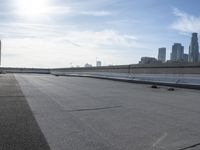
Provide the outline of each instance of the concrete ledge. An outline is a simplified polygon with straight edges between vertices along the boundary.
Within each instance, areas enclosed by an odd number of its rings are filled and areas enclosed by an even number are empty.
[[[194,89],[200,90],[200,84],[188,83],[178,83],[173,81],[169,82],[162,80],[164,81],[159,80],[161,81],[151,80],[149,78],[149,80],[134,78],[123,77],[117,76],[119,77],[115,76],[116,77],[112,76],[106,76],[90,74],[82,74],[74,73],[68,74],[64,73],[66,74],[61,74],[57,73],[56,75],[55,73],[52,75],[60,76],[64,76],[81,77],[87,77],[92,78],[103,79],[117,81],[132,83],[142,84],[157,85],[165,86],[176,87],[181,88]]]
[[[45,74],[49,74],[50,73],[50,69],[46,69],[36,68],[17,68],[5,67],[1,67],[0,69],[0,73],[4,74],[7,73],[30,73]]]
[[[167,64],[149,64],[143,65],[139,64],[131,65],[126,65],[110,66],[94,67],[90,67],[72,68],[61,68],[51,69],[51,72],[106,72],[125,73],[144,74],[200,74],[200,63],[194,64],[189,63],[173,64],[169,64],[165,63]]]

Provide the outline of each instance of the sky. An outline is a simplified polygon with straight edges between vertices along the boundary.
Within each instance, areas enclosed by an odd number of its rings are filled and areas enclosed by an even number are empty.
[[[188,53],[191,35],[192,32],[200,32],[200,13],[199,8],[200,4],[200,0],[0,0],[0,38],[2,42],[2,66],[7,67],[55,68],[64,67],[72,67],[83,66],[87,63],[95,65],[97,59],[101,61],[103,65],[120,65],[137,63],[144,56],[157,57],[159,47],[166,47],[168,60],[171,50],[172,43],[182,43],[185,48],[185,53]]]

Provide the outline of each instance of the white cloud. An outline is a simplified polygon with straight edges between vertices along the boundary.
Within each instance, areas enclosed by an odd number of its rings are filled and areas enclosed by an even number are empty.
[[[89,30],[85,31],[74,31],[66,32],[65,36],[61,38],[61,41],[65,41],[70,42],[76,46],[81,47],[85,49],[93,49],[103,51],[105,51],[109,49],[115,49],[117,53],[117,51],[123,51],[124,53],[124,50],[138,48],[144,48],[140,42],[139,42],[135,36],[131,35],[122,34],[116,31],[112,30],[106,30],[96,31]]]
[[[187,32],[185,33],[196,32],[200,32],[200,17],[198,17],[188,14],[187,13],[180,10],[176,8],[174,8],[174,14],[177,18],[177,20],[175,20],[171,26],[171,28],[172,28],[181,32]]]
[[[71,61],[74,66],[79,65],[83,65],[87,63],[95,64],[95,58],[98,57],[110,64],[122,62],[123,64],[123,55],[127,54],[130,49],[134,54],[134,50],[138,50],[142,45],[134,35],[129,35],[120,33],[114,30],[102,30],[98,31],[88,30],[82,31],[72,30],[66,27],[58,26],[58,27],[49,25],[37,24],[31,24],[18,23],[2,28],[2,24],[0,24],[0,32],[4,38],[3,39],[3,47],[2,51],[3,55],[3,59],[2,61],[4,66],[11,66],[34,67],[66,67],[70,66]]]
[[[102,10],[104,11],[83,11],[79,13],[85,15],[97,16],[101,17],[102,16],[110,16],[114,14],[110,13],[112,12],[106,11]]]
[[[86,63],[95,64],[96,57],[100,58],[104,63],[106,60],[106,64],[115,64],[134,63],[132,61],[139,57],[138,54],[140,50],[145,49],[145,42],[141,42],[136,36],[131,34],[131,32],[126,33],[120,32],[120,28],[114,28],[118,30],[114,30],[112,25],[108,26],[101,24],[104,19],[97,22],[101,28],[96,29],[90,20],[90,16],[92,21],[93,17],[109,16],[116,15],[117,11],[115,12],[103,9],[104,2],[109,3],[113,3],[114,2],[104,0],[100,1],[92,1],[92,0],[80,2],[66,2],[60,3],[53,0],[35,0],[31,3],[28,3],[27,0],[13,0],[18,2],[17,6],[13,8],[14,2],[10,3],[11,7],[8,8],[8,11],[0,10],[0,15],[5,15],[4,17],[10,19],[0,22],[0,36],[3,43],[2,52],[3,56],[2,61],[3,66],[30,67],[69,67],[71,62],[75,65],[83,65]],[[84,17],[87,16],[88,26],[85,27],[86,20],[82,21],[81,17]],[[129,23],[128,19],[123,19],[123,24]],[[24,5],[23,2],[27,2]],[[117,22],[112,24],[118,24]]]
[[[73,10],[71,7],[67,6],[52,6],[49,8],[49,12],[52,14],[68,14],[72,12]]]
[[[117,47],[117,46],[130,47],[134,47],[139,46],[137,37],[133,35],[129,35],[120,33],[118,31],[112,30],[107,29],[98,31],[90,30],[83,30],[85,31],[73,29],[69,26],[54,25],[40,24],[15,23],[3,23],[5,24],[0,24],[0,32],[2,37],[7,38],[23,39],[23,38],[44,39],[58,39],[62,41],[70,41],[75,44],[83,46],[97,47],[101,47],[101,45],[107,45],[107,46],[111,45]]]

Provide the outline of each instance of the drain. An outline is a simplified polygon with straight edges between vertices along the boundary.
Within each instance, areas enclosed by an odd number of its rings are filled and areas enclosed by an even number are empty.
[[[152,85],[151,88],[157,89],[159,87],[156,85]]]
[[[168,91],[175,91],[175,89],[170,87],[169,89],[168,87]]]

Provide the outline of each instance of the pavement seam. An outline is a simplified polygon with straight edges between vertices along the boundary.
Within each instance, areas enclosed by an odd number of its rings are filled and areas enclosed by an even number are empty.
[[[88,111],[102,110],[114,109],[112,108],[119,108],[123,106],[119,105],[117,106],[101,107],[91,108],[87,108],[78,109],[70,110],[65,110],[68,112],[75,112]]]
[[[178,149],[179,150],[185,150],[197,147],[198,146],[200,146],[200,143],[198,143],[187,147]]]

